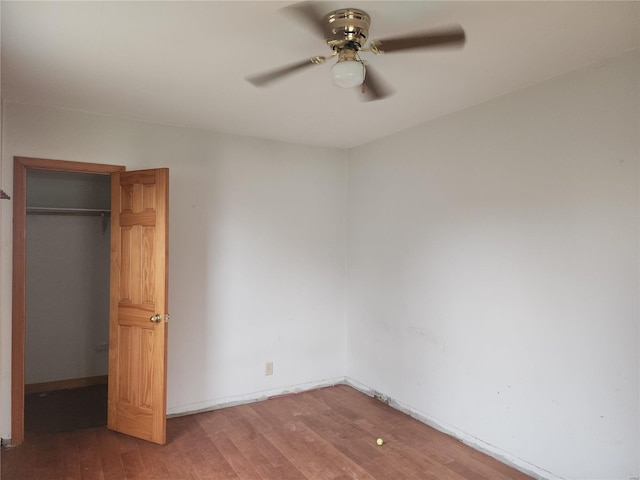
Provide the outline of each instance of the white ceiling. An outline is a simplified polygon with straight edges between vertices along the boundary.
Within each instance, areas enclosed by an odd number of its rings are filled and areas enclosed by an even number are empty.
[[[255,88],[244,80],[246,76],[313,56],[331,53],[324,42],[280,10],[293,2],[254,1],[166,2],[21,2],[1,1],[2,97],[9,101],[94,112],[155,122],[319,146],[352,147],[621,53],[640,46],[640,2],[550,2],[326,1],[326,11],[349,6],[365,9],[373,18],[369,39],[382,38],[460,23],[468,35],[464,49],[446,48],[366,57],[380,75],[397,90],[395,96],[376,102],[362,102],[356,89],[344,90],[331,85],[330,63],[312,67],[267,88]]]

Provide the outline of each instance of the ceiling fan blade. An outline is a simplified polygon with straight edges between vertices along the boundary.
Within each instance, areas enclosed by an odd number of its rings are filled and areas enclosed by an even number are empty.
[[[366,65],[365,79],[362,85],[362,93],[363,91],[365,101],[374,101],[383,99],[389,96],[393,95],[394,91],[384,82],[378,73],[370,66]]]
[[[464,45],[466,38],[465,33],[461,26],[457,26],[450,29],[426,33],[388,39],[374,41],[371,45],[371,51],[378,54],[406,50],[436,46],[447,46]]]
[[[322,63],[326,60],[326,57],[313,57],[302,61],[284,66],[264,73],[246,77],[247,81],[257,87],[262,87],[267,85],[272,82],[279,80],[288,75],[304,69],[304,68]]]
[[[307,24],[314,32],[317,35],[324,39],[325,37],[325,27],[324,16],[325,16],[320,8],[320,2],[310,1],[295,4],[282,8],[283,12],[291,15]]]

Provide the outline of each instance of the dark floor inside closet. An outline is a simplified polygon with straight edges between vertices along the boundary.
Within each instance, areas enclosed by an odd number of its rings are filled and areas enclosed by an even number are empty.
[[[107,425],[107,384],[100,384],[91,386],[25,395],[25,434],[49,433],[66,432],[86,428]]]

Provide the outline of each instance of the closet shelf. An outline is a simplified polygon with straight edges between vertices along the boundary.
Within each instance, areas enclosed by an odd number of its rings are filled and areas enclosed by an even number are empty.
[[[111,211],[108,209],[98,209],[76,208],[68,208],[34,207],[27,207],[26,211],[28,215],[72,215],[95,216],[103,216],[110,215]]]

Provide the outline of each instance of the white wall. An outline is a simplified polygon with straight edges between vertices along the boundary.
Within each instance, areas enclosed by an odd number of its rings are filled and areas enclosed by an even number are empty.
[[[539,474],[570,479],[626,479],[639,474],[639,212],[639,64],[637,51],[596,66],[564,76],[352,150],[349,162],[348,333],[347,376],[393,398],[410,411],[489,450]]]
[[[345,152],[332,149],[312,148],[172,127],[146,124],[117,118],[5,103],[4,159],[16,155],[126,165],[128,169],[159,167],[170,168],[170,217],[169,306],[172,317],[169,327],[168,408],[170,413],[191,410],[264,393],[278,393],[293,387],[316,384],[343,378],[345,361],[344,280],[345,228]],[[10,438],[9,378],[3,378],[1,437]],[[3,249],[2,287],[0,295],[3,311],[10,302],[10,269]],[[0,324],[2,339],[10,338],[10,315],[3,315]],[[274,361],[274,376],[264,376],[264,362]],[[12,178],[12,162],[3,162],[3,178]],[[2,364],[10,364],[10,349],[2,349]],[[11,228],[3,229],[3,243],[10,244]]]
[[[25,383],[29,384],[104,375],[108,374],[109,270],[110,241],[109,217],[81,215],[45,215],[31,213],[26,218],[26,321]],[[110,209],[110,177],[106,175],[94,175],[36,170],[30,170],[27,175],[27,207]]]
[[[109,268],[110,240],[109,229],[103,234],[101,218],[96,216],[73,216],[29,215],[27,219],[26,312],[25,384],[108,375]]]

